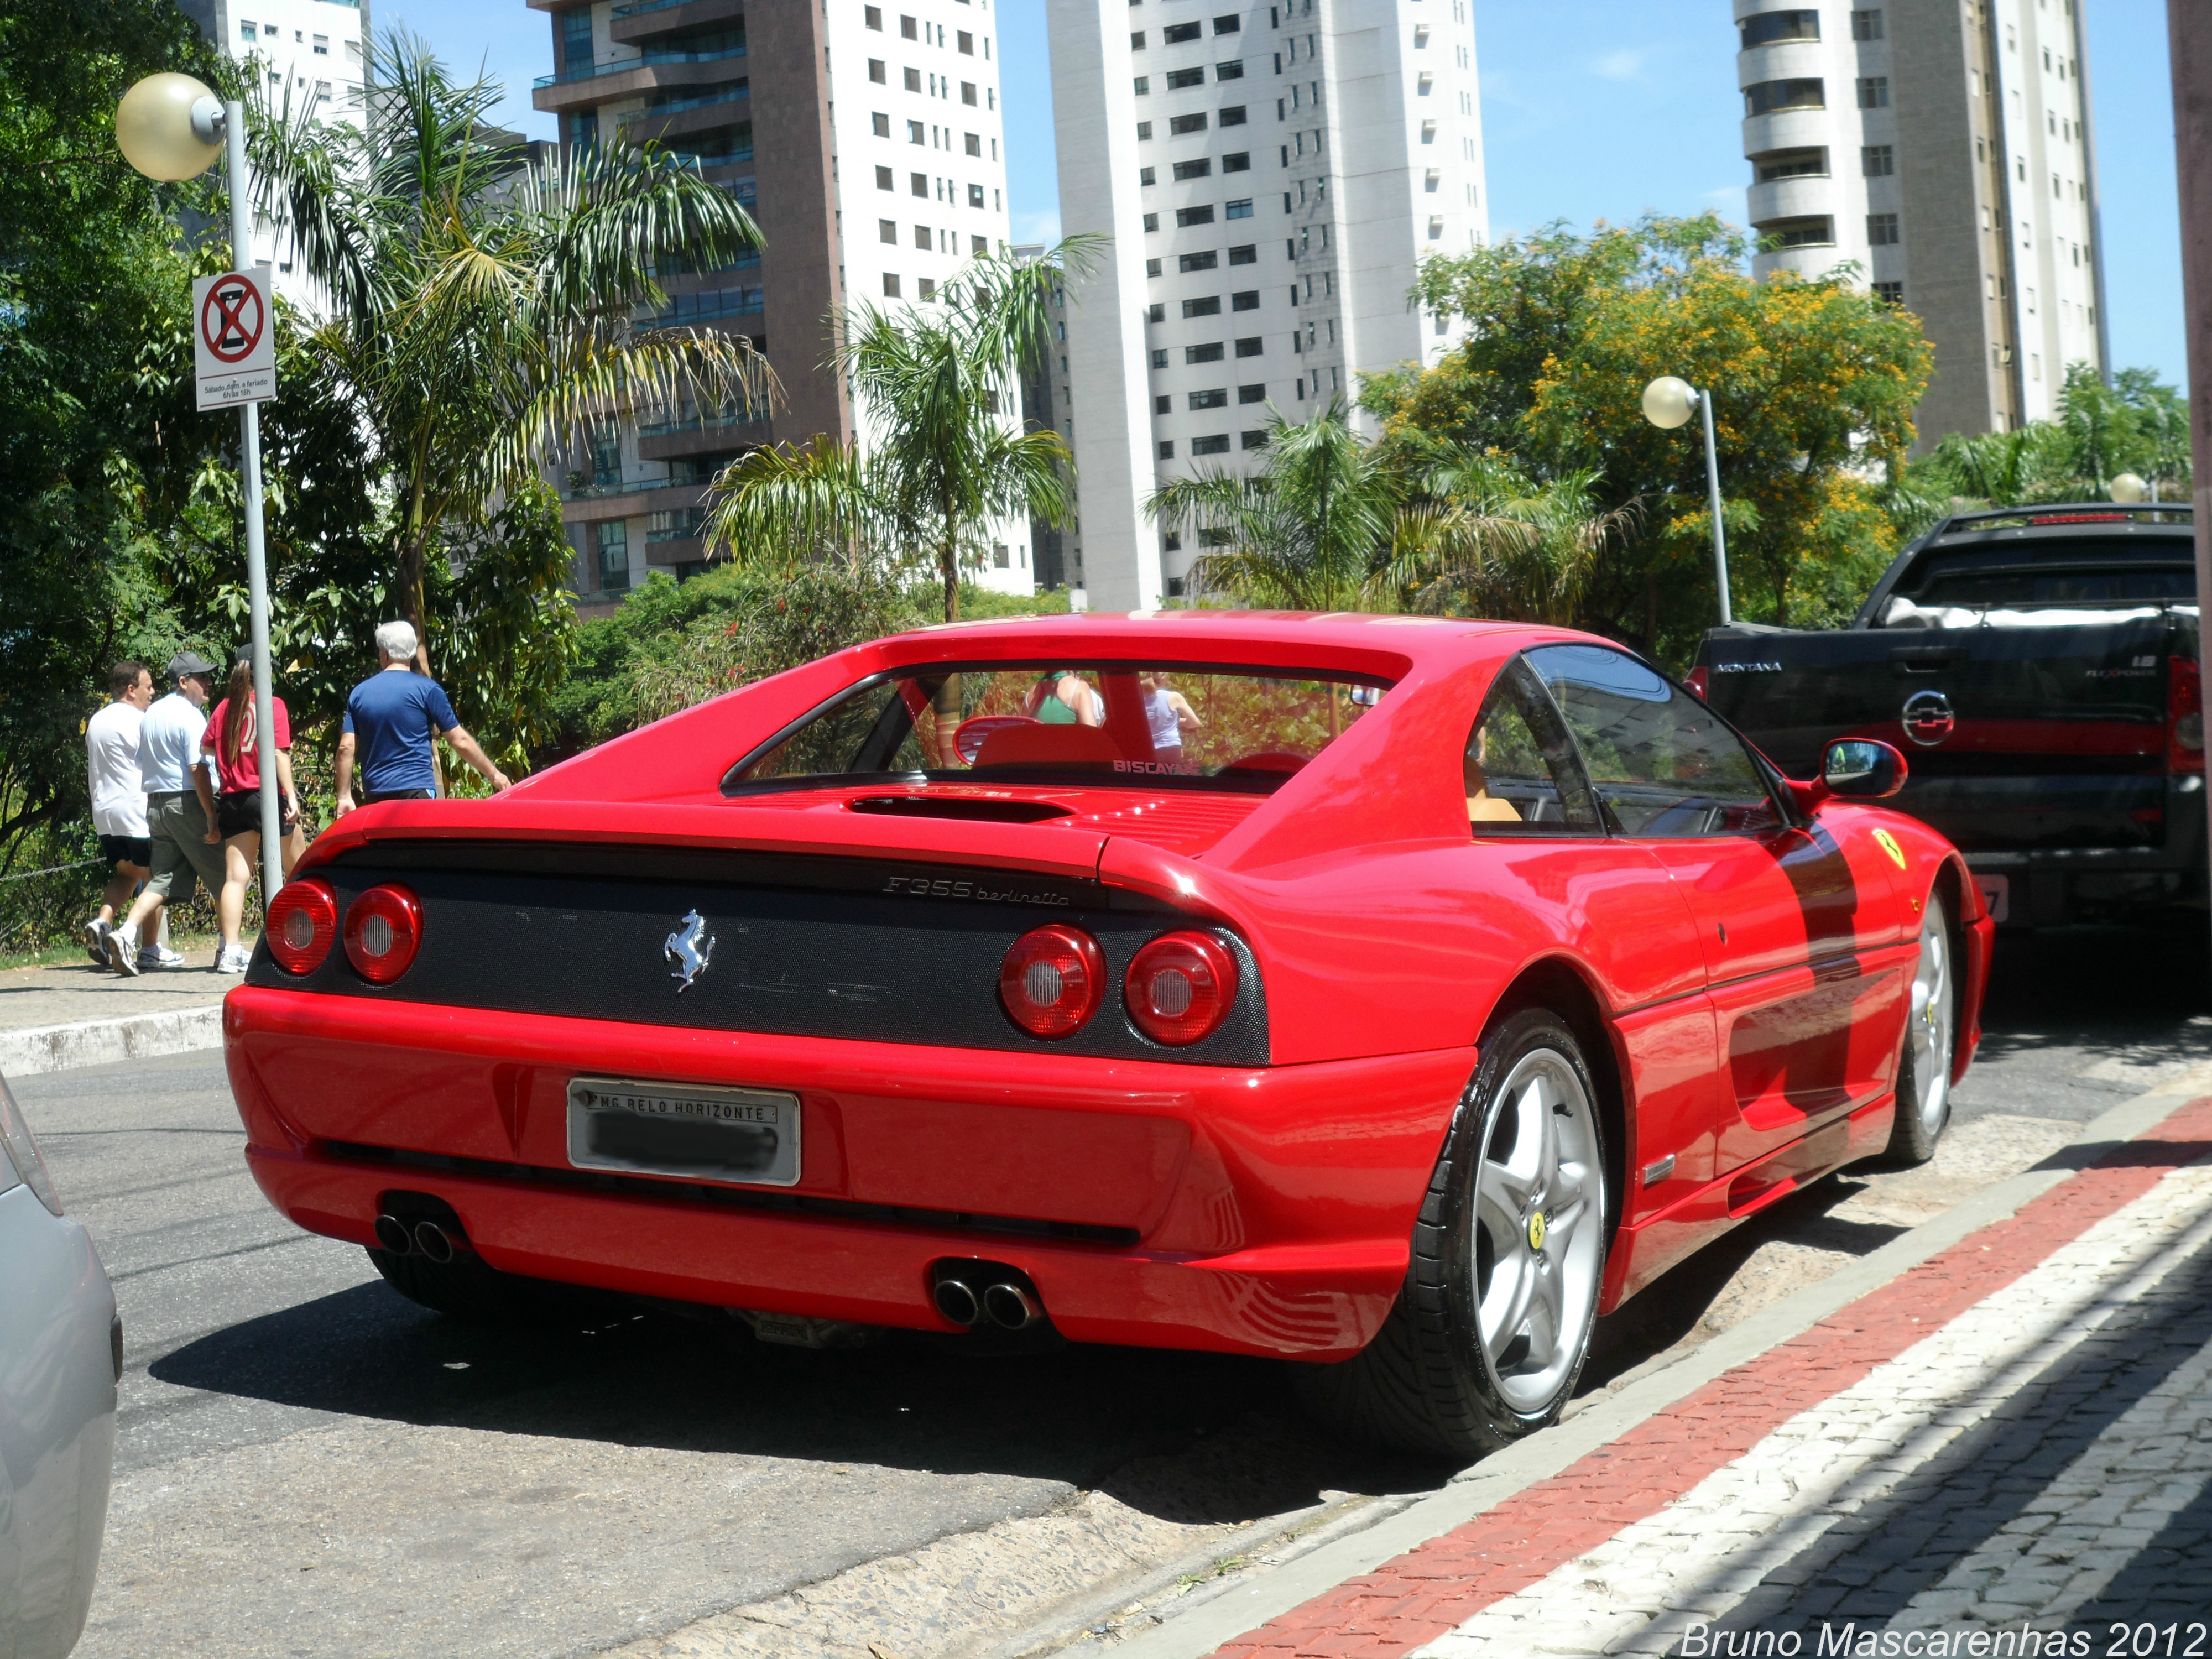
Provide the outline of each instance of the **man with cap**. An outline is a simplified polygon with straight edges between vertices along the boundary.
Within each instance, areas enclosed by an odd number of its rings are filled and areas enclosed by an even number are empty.
[[[107,936],[108,963],[119,973],[134,976],[148,969],[183,966],[182,954],[154,947],[131,953],[125,941],[147,914],[163,902],[184,903],[192,896],[196,878],[219,895],[224,878],[224,860],[213,788],[203,763],[202,741],[216,669],[207,659],[187,649],[169,661],[165,674],[174,689],[148,708],[139,732],[139,763],[145,790],[151,874],[126,919]],[[174,885],[181,871],[181,890]]]

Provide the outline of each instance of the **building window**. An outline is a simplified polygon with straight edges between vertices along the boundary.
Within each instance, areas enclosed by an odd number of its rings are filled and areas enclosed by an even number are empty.
[[[1154,323],[1164,322],[1165,318],[1164,302],[1153,302],[1147,308],[1147,321]]]
[[[240,21],[240,35],[243,41],[254,42],[258,36],[257,25],[251,21]],[[589,13],[587,8],[580,14],[584,17],[586,31],[588,34],[589,21]],[[578,14],[569,14],[573,16]]]
[[[1900,307],[1904,304],[1904,283],[1900,281],[1877,281],[1871,286],[1877,299],[1887,305]]]
[[[1898,214],[1894,212],[1869,214],[1867,217],[1867,233],[1869,244],[1875,246],[1896,246],[1901,241]]]
[[[1215,216],[1213,206],[1208,205],[1177,210],[1176,219],[1179,228],[1212,223]]]
[[[968,32],[963,31],[957,33],[956,41],[957,49],[960,53],[973,56],[975,50],[973,35]]]
[[[968,204],[972,209],[983,209],[986,204],[984,189],[981,185],[971,183],[967,186]]]
[[[1137,137],[1139,142],[1150,141],[1152,136],[1151,122],[1147,121],[1138,123]]]
[[[1173,166],[1173,175],[1177,182],[1211,176],[1212,163],[1210,159],[1202,158],[1194,161],[1176,162]]]
[[[599,561],[599,586],[602,592],[617,593],[627,592],[630,586],[626,523],[618,520],[599,522],[595,529]]]
[[[329,56],[329,38],[324,34],[313,37],[312,50],[313,55]]]
[[[902,70],[903,87],[907,92],[919,94],[923,90],[921,70],[911,68]]]
[[[887,65],[884,60],[870,58],[868,62],[868,78],[871,82],[887,85]]]
[[[1819,78],[1800,78],[1757,82],[1744,88],[1747,117],[1754,117],[1785,110],[1825,108],[1825,82]]]
[[[1150,187],[1156,183],[1156,169],[1151,167],[1146,167],[1139,169],[1139,186]]]
[[[1151,365],[1155,369],[1164,369],[1168,367],[1169,354],[1166,349],[1156,349],[1152,352]]]
[[[900,20],[902,37],[910,40],[918,39],[917,20],[911,15],[902,15]]]
[[[1780,250],[1801,247],[1832,246],[1835,242],[1832,217],[1822,216],[1778,220],[1754,226],[1755,230],[1771,249]]]
[[[1184,352],[1184,359],[1187,364],[1192,364],[1220,362],[1224,357],[1224,347],[1219,342],[1200,345],[1186,347]]]
[[[1207,116],[1202,112],[1171,117],[1169,124],[1171,136],[1181,136],[1205,131],[1207,125]]]
[[[1241,17],[1235,15],[1216,16],[1213,20],[1213,32],[1217,36],[1241,32]]]
[[[914,197],[927,199],[930,194],[930,179],[927,174],[921,173],[913,173],[909,174],[911,193]]]
[[[1265,430],[1246,430],[1241,434],[1240,447],[1246,451],[1262,449],[1267,446],[1268,435]]]
[[[1224,155],[1222,159],[1222,173],[1226,173],[1249,171],[1249,152],[1239,152]]]
[[[1770,151],[1753,156],[1755,181],[1761,184],[1794,177],[1826,177],[1829,173],[1828,151],[1823,146]]]
[[[1142,227],[1146,233],[1157,232],[1159,228],[1159,216],[1156,213],[1147,213],[1143,216]]]
[[[967,106],[975,106],[977,103],[976,87],[975,83],[963,82],[961,85],[962,102]]]
[[[1163,31],[1164,44],[1176,45],[1195,40],[1200,38],[1203,27],[1200,23],[1194,21],[1166,26]]]
[[[1866,41],[1879,40],[1884,38],[1883,14],[1881,9],[1855,9],[1851,15],[1852,38],[1856,40]]]
[[[1862,147],[1863,174],[1868,177],[1881,177],[1893,176],[1895,171],[1893,146],[1885,144]]]
[[[1175,459],[1175,445],[1172,440],[1162,440],[1158,441],[1157,449],[1158,459],[1165,460]]]
[[[974,133],[968,133],[963,136],[964,153],[972,157],[981,158],[982,155],[982,146],[981,136]]]
[[[1237,401],[1240,405],[1264,403],[1266,399],[1266,387],[1263,384],[1241,385],[1237,389]]]
[[[1155,414],[1162,416],[1170,415],[1172,411],[1172,398],[1168,394],[1163,393],[1155,395],[1154,403]]]
[[[925,129],[925,124],[918,120],[909,120],[908,124],[909,143],[917,146],[924,145],[927,141]]]
[[[1188,396],[1188,407],[1193,410],[1206,410],[1226,407],[1228,404],[1228,394],[1225,387],[1190,392]]]
[[[1185,89],[1204,84],[1205,74],[1203,68],[1170,70],[1165,76],[1165,84],[1168,91]]]
[[[917,280],[918,298],[924,302],[933,301],[936,292],[936,284],[933,279],[925,277]]]
[[[1188,253],[1179,256],[1179,270],[1185,273],[1213,270],[1217,268],[1218,254],[1212,250],[1201,252]]]
[[[883,28],[883,14],[879,6],[869,5],[864,8],[866,27],[869,29],[880,32]]]
[[[1224,128],[1247,124],[1246,107],[1240,106],[1224,107],[1218,112],[1218,125]]]
[[[1146,275],[1148,278],[1157,278],[1162,275],[1162,262],[1158,258],[1146,259]]]
[[[988,238],[981,235],[970,234],[970,251],[972,256],[981,257],[988,252]],[[1064,324],[1060,337],[1065,338]]]
[[[1170,577],[1165,579],[1165,596],[1170,598],[1182,598],[1185,592],[1185,579],[1179,577]]]
[[[1182,303],[1182,314],[1186,319],[1218,315],[1221,311],[1220,299],[1218,295],[1184,300]]]
[[[1235,340],[1235,356],[1241,359],[1258,356],[1263,355],[1263,341],[1261,337],[1255,337]]]
[[[1131,33],[1130,43],[1132,51],[1142,51],[1146,49],[1146,34],[1142,30]]]
[[[916,225],[913,228],[914,246],[921,251],[933,251],[935,246],[933,234],[928,226]]]
[[[1230,452],[1231,441],[1227,434],[1196,437],[1191,443],[1191,453],[1194,457],[1224,454]]]
[[[889,191],[895,188],[894,173],[890,167],[878,165],[875,169],[876,185],[880,190]]]
[[[1256,264],[1256,245],[1243,245],[1229,248],[1229,264],[1232,266]]]
[[[1244,67],[1241,59],[1218,63],[1215,70],[1216,82],[1224,82],[1244,77]]]
[[[1860,77],[1857,82],[1858,106],[1863,109],[1886,108],[1890,106],[1889,84],[1887,76]]]
[[[1149,95],[1149,76],[1133,76],[1133,85],[1134,95],[1140,96]]]
[[[890,220],[879,220],[879,240],[884,243],[896,246],[898,241],[898,232],[896,222]]]
[[[1251,198],[1229,201],[1224,206],[1224,217],[1228,220],[1248,219],[1253,216],[1253,202]]]
[[[895,299],[901,297],[901,285],[899,275],[886,272],[883,278],[883,291],[885,297]]]
[[[1820,40],[1819,12],[1809,9],[1790,9],[1757,13],[1741,21],[1741,48],[1746,51],[1773,43],[1793,40]]]
[[[890,118],[886,113],[872,113],[872,127],[874,136],[888,138],[890,135]]]
[[[1232,310],[1238,312],[1255,310],[1260,307],[1260,295],[1257,290],[1250,290],[1232,294]]]

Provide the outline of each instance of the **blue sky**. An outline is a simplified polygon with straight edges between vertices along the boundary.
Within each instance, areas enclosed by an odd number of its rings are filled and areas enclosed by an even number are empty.
[[[1474,0],[1494,236],[1557,220],[1626,222],[1649,209],[1684,215],[1712,207],[1741,223],[1746,165],[1741,158],[1731,10],[1726,0]],[[2086,11],[2115,366],[2148,366],[2178,386],[2186,381],[2165,0],[2081,0]],[[378,0],[379,27],[403,24],[422,32],[456,69],[483,68],[511,88],[505,119],[533,137],[555,137],[553,120],[529,108],[529,81],[552,68],[550,17],[514,0]],[[1043,0],[994,0],[1000,26],[1011,208],[1017,236],[1042,240],[1057,231],[1058,210]]]

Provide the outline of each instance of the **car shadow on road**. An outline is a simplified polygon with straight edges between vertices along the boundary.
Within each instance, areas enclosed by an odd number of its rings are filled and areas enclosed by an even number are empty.
[[[1291,1399],[1281,1364],[1231,1356],[1083,1346],[1032,1354],[968,1355],[957,1338],[895,1333],[858,1352],[816,1352],[761,1344],[742,1326],[624,1309],[570,1322],[524,1327],[472,1324],[422,1311],[380,1282],[334,1293],[212,1333],[152,1363],[150,1375],[167,1384],[355,1417],[625,1445],[1054,1480],[1106,1492],[1142,1511],[1180,1524],[1251,1520],[1316,1503],[1323,1492],[1379,1493],[1429,1489],[1449,1474],[1450,1467],[1351,1446],[1305,1422]]]

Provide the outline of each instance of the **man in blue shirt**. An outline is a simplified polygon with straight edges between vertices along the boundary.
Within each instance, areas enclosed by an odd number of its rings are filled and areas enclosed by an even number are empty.
[[[509,787],[509,781],[455,718],[446,694],[434,680],[411,672],[418,636],[406,621],[392,621],[375,630],[382,669],[353,689],[349,699],[335,765],[337,814],[391,799],[429,799],[437,794],[432,739],[443,735],[459,757],[499,792]],[[363,787],[357,799],[351,783],[357,757]]]

